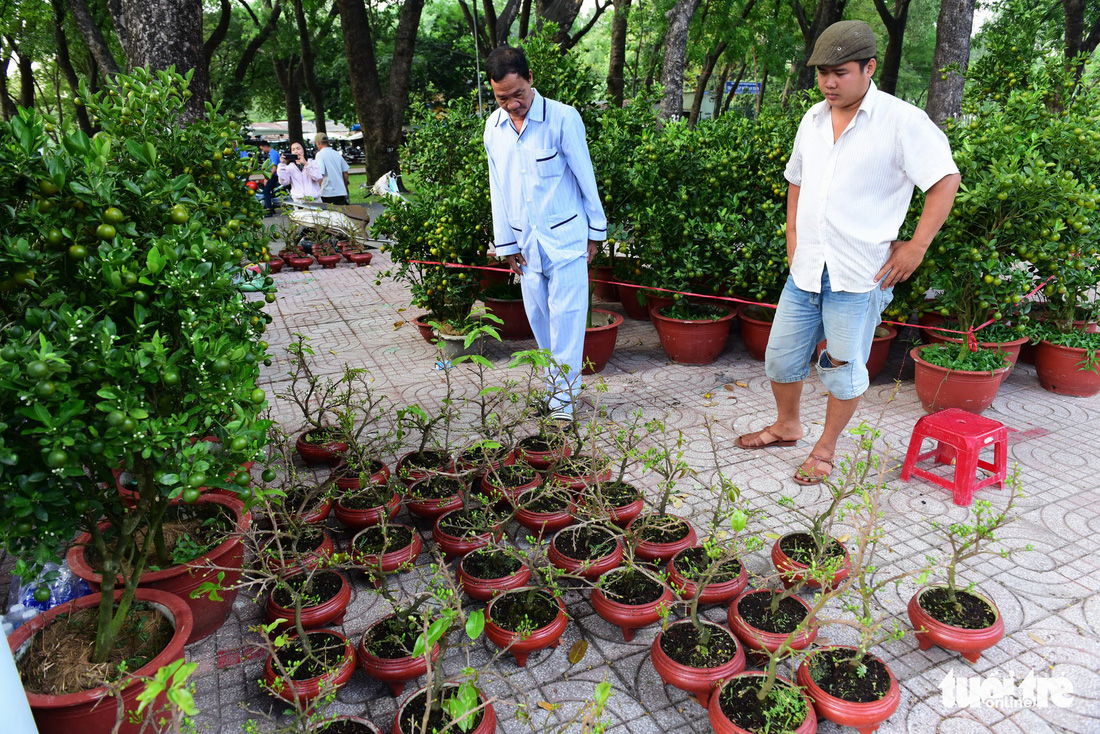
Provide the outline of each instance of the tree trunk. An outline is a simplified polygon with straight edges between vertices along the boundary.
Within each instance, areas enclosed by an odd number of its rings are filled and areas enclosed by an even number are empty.
[[[7,84],[8,74],[8,69],[12,55],[10,50],[6,50],[0,60],[0,112],[5,120],[10,120],[16,113],[16,106],[10,96]]]
[[[68,0],[68,4],[76,25],[80,31],[90,52],[101,70],[109,76],[113,76],[119,72],[119,67],[109,48],[101,30],[96,23],[89,10],[85,0]]]
[[[327,132],[326,121],[326,108],[323,89],[317,81],[314,69],[314,54],[302,0],[293,0],[294,13],[299,35],[301,54],[301,61],[304,84],[310,96],[317,132]]]
[[[696,90],[689,117],[689,124],[692,128],[697,124],[700,114],[707,87],[717,62],[728,46],[727,42],[722,42],[706,54],[703,69],[698,78]]]
[[[520,22],[518,36],[520,40],[525,39],[529,34],[530,26],[531,0],[522,0],[520,15]]]
[[[202,0],[122,0],[122,19],[129,42],[127,54],[131,68],[147,66],[154,70],[163,70],[173,66],[178,74],[193,73],[189,89],[191,93],[184,112],[184,122],[193,121],[205,116],[205,103],[209,98],[209,87],[202,39]]]
[[[292,56],[288,58],[273,59],[272,63],[277,80],[284,93],[284,102],[287,119],[288,139],[292,141],[303,141],[303,133],[299,79],[299,69],[301,65],[297,57]]]
[[[733,65],[728,63],[723,66],[715,87],[713,118],[717,118],[721,115],[722,105],[725,95],[725,89],[729,78],[729,74]]]
[[[19,104],[23,107],[29,109],[35,107],[35,89],[33,71],[33,61],[29,54],[25,53],[20,49],[17,49],[18,57],[18,67],[20,75],[20,100]]]
[[[1085,33],[1085,18],[1086,0],[1062,0],[1065,20],[1065,55],[1067,66],[1072,65],[1076,80],[1080,81],[1085,65],[1085,57],[1096,49],[1100,38],[1100,14],[1096,18],[1086,38]]]
[[[970,43],[975,1],[971,0],[942,0],[937,23],[936,42],[926,112],[934,122],[941,125],[948,119],[960,115],[963,89],[970,56]],[[946,67],[958,64],[957,70],[945,71]]]
[[[809,59],[818,38],[825,29],[834,23],[843,19],[843,13],[848,0],[818,0],[813,21],[808,23],[800,0],[792,0],[792,7],[805,40],[804,51],[800,64],[796,89],[811,89],[815,83],[815,69],[805,66],[805,62]]]
[[[64,24],[66,9],[65,0],[52,0],[55,23],[54,30],[57,53],[58,66],[65,77],[74,97],[80,95],[79,85],[80,80],[72,64]],[[90,136],[95,132],[84,106],[77,106],[75,110],[79,127],[86,134]]]
[[[758,117],[760,113],[765,96],[769,73],[766,65],[763,70],[763,74],[759,90],[756,98],[755,115]]]
[[[734,78],[732,86],[723,103],[721,113],[724,114],[728,111],[728,108],[736,94],[737,88],[742,79],[747,67],[747,62],[743,60],[735,78]]]
[[[209,63],[213,55],[224,40],[227,34],[230,22],[231,14],[231,8],[229,0],[220,0],[220,13],[218,25],[204,44],[204,57],[206,62],[208,77],[209,75]]]
[[[682,114],[683,96],[683,86],[686,58],[686,48],[691,20],[701,0],[677,0],[676,4],[667,12],[668,28],[665,38],[664,53],[664,61],[661,80],[664,90],[660,108],[660,117],[667,119],[678,117]]]
[[[566,34],[563,40],[559,41],[559,44],[563,50],[568,50],[574,47],[596,24],[608,7],[612,6],[614,0],[606,0],[602,5],[597,1],[594,12],[586,24],[578,31],[570,36]]]
[[[888,34],[888,43],[879,72],[877,85],[880,90],[895,95],[902,56],[904,36],[910,4],[910,0],[895,0],[895,6],[893,14],[888,9],[884,0],[875,0],[875,6]]]
[[[615,9],[611,33],[609,59],[609,68],[607,80],[607,95],[609,104],[614,107],[622,107],[624,99],[625,49],[626,44],[631,0],[615,0]]]

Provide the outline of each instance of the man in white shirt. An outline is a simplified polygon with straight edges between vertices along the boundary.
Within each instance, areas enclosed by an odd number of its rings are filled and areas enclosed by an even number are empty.
[[[318,150],[315,159],[315,168],[319,169],[323,175],[321,186],[321,200],[327,204],[339,204],[346,205],[350,203],[348,195],[349,167],[347,163],[339,153],[330,147],[328,136],[324,133],[318,133],[315,137],[315,144]]]
[[[580,114],[570,106],[544,98],[531,86],[533,79],[526,57],[519,48],[501,47],[491,52],[485,67],[499,108],[486,119],[484,142],[488,157],[496,255],[506,259],[512,271],[520,275],[526,313],[540,348],[549,350],[558,366],[547,374],[549,397],[547,407],[554,419],[572,420],[574,397],[579,389],[588,301],[587,265],[606,236],[607,223],[599,196]]]
[[[799,484],[820,484],[832,470],[837,441],[858,407],[859,399],[869,384],[865,365],[881,314],[892,298],[892,287],[912,275],[949,213],[961,180],[946,138],[922,110],[877,90],[871,78],[877,65],[875,37],[869,25],[860,21],[841,21],[823,31],[807,64],[818,69],[818,86],[825,98],[803,116],[785,174],[789,183],[786,239],[791,272],[779,303],[767,349],[765,366],[777,405],[778,419],[765,429],[738,437],[736,444],[745,450],[794,445],[803,435],[799,412],[802,386],[815,345],[824,337],[828,344],[815,364],[829,395],[824,429],[809,456],[792,477]],[[896,240],[909,206],[914,184],[926,192],[926,201],[912,240]]]

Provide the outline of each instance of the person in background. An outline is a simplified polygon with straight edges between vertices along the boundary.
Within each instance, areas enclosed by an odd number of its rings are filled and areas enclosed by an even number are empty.
[[[349,167],[347,163],[339,153],[330,147],[328,136],[324,133],[318,133],[315,138],[315,143],[317,150],[315,164],[322,174],[321,193],[321,199],[324,203],[346,205],[350,203],[348,195]]]
[[[263,139],[260,143],[260,150],[267,160],[264,168],[267,178],[263,190],[263,199],[264,207],[268,216],[274,215],[274,208],[273,193],[278,184],[277,176],[275,175],[275,171],[280,163],[280,156],[278,152],[272,148],[271,143]]]
[[[318,166],[315,160],[306,158],[303,143],[295,141],[290,147],[290,153],[284,156],[277,168],[279,182],[283,185],[289,185],[291,198],[297,203],[318,202],[322,200],[322,195],[320,182],[323,177],[323,173]]]

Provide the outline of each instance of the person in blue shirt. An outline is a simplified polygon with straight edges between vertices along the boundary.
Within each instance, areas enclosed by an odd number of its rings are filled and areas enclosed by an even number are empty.
[[[275,173],[281,159],[277,150],[273,149],[268,141],[265,140],[260,142],[260,150],[267,159],[267,164],[264,168],[267,179],[263,189],[263,197],[264,207],[268,216],[274,215],[273,193],[278,184],[278,178]]]
[[[582,121],[575,108],[543,97],[532,86],[533,76],[523,50],[506,46],[495,49],[487,59],[486,70],[499,108],[487,118],[483,137],[488,160],[496,256],[505,258],[512,271],[520,275],[525,309],[539,347],[550,351],[558,366],[547,374],[549,397],[547,407],[553,419],[572,420],[574,412],[574,398],[579,388],[588,302],[588,264],[595,256],[599,243],[606,239],[607,220],[601,205]]]

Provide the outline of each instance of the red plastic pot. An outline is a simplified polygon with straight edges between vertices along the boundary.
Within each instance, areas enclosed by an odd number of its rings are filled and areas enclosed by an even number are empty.
[[[985,601],[996,615],[996,621],[990,627],[975,630],[957,627],[940,622],[932,616],[920,606],[920,597],[924,592],[934,588],[942,588],[942,585],[931,585],[921,589],[910,600],[907,610],[921,650],[926,650],[935,645],[947,650],[961,653],[965,659],[973,663],[978,661],[983,651],[995,645],[1004,635],[1004,625],[1002,616],[998,608],[991,598],[976,591],[967,592]]]
[[[592,606],[600,617],[621,629],[624,641],[629,642],[633,640],[636,630],[657,623],[661,617],[658,607],[670,608],[673,599],[671,591],[666,586],[658,599],[644,604],[636,605],[625,604],[607,598],[600,588],[593,589],[591,597]]]
[[[502,340],[509,340],[532,339],[533,335],[522,299],[501,299],[482,296],[487,312],[501,319],[503,323],[496,326]]]
[[[366,267],[372,262],[372,253],[366,252],[361,253],[345,253],[346,259],[353,263],[358,267]]]
[[[469,555],[468,554],[459,561],[456,575],[464,591],[473,599],[485,602],[490,600],[501,593],[526,586],[532,572],[526,564],[522,564],[519,570],[510,575],[491,579],[485,579],[472,575],[465,569],[464,564]]]
[[[1080,365],[1086,362],[1088,353],[1086,349],[1056,345],[1044,340],[1036,346],[1035,357],[1035,366],[1041,386],[1048,391],[1058,394],[1081,397],[1091,397],[1100,392],[1100,371],[1090,371],[1083,369]]]
[[[393,529],[403,528],[409,530],[412,539],[408,545],[382,554],[367,554],[357,550],[354,537],[349,548],[349,553],[353,562],[357,565],[362,567],[375,586],[380,587],[382,575],[409,568],[414,564],[422,549],[422,542],[416,530],[410,526],[399,524],[390,524],[388,528]]]
[[[668,542],[654,542],[642,540],[638,540],[634,553],[635,557],[644,560],[666,562],[679,552],[696,544],[697,540],[696,531],[686,519],[669,515],[665,515],[682,521],[687,528],[687,534],[679,540]],[[635,526],[645,522],[648,518],[656,516],[648,514],[638,516],[627,525],[627,532],[635,532]]]
[[[609,282],[615,280],[613,267],[608,265],[599,265],[590,268],[589,273],[591,291],[594,297],[603,301],[619,302],[619,286],[613,282]]]
[[[747,585],[747,572],[743,562],[740,573],[737,578],[722,582],[713,582],[705,585],[699,597],[699,604],[727,603],[743,593]],[[680,551],[669,560],[668,566],[669,582],[671,587],[677,592],[681,599],[688,600],[694,598],[697,590],[697,584],[681,574],[676,566],[677,558],[685,551]]]
[[[384,517],[391,519],[399,512],[401,504],[401,496],[395,492],[384,505],[361,509],[348,507],[343,504],[343,498],[337,498],[334,507],[334,514],[337,520],[347,527],[356,530],[360,530],[380,523]]]
[[[322,501],[313,507],[306,510],[296,517],[297,522],[307,525],[317,525],[322,523],[327,519],[331,512],[333,505],[331,498],[325,497]]]
[[[659,305],[652,306],[650,314],[656,328],[662,347],[670,359],[678,364],[699,365],[713,364],[725,348],[735,311],[728,306],[715,304],[714,308],[724,311],[725,315],[717,319],[679,319],[661,315]]]
[[[572,448],[568,443],[564,443],[557,447],[544,451],[525,448],[522,439],[515,448],[516,460],[525,462],[538,470],[546,470],[553,464],[564,458],[572,455]]]
[[[733,723],[722,710],[720,705],[721,691],[730,682],[726,680],[715,694],[711,695],[709,704],[707,708],[710,723],[716,734],[757,734],[755,732],[744,729]],[[814,734],[817,730],[817,719],[813,706],[806,693],[802,690],[802,695],[806,705],[807,719],[794,730],[794,734]],[[764,677],[767,673],[760,671],[746,671],[732,676],[731,680],[748,677]],[[776,680],[777,684],[783,684],[795,690],[800,690],[788,679],[777,675]]]
[[[519,634],[498,625],[493,620],[493,607],[503,596],[496,596],[489,602],[485,617],[485,632],[487,637],[499,647],[512,653],[519,667],[525,667],[529,654],[547,648],[557,648],[568,621],[564,604],[560,598],[552,598],[558,609],[558,613],[552,622],[545,626],[532,631]],[[544,592],[538,592],[543,596],[549,596]]]
[[[352,476],[347,476],[348,468],[346,460],[341,459],[334,467],[330,478],[338,489],[345,491],[353,491],[367,486],[359,473]],[[382,467],[376,471],[370,473],[366,482],[372,485],[381,485],[386,483],[391,474],[389,467],[384,462],[376,461]]]
[[[507,264],[503,262],[489,262],[478,271],[480,276],[479,285],[482,291],[501,285],[508,283],[511,271]]]
[[[610,319],[609,323],[599,326],[594,326],[586,328],[583,345],[582,362],[583,366],[582,375],[598,374],[604,370],[614,351],[618,329],[624,320],[622,316],[610,311],[599,309],[592,309],[590,313],[603,315]]]
[[[609,481],[611,474],[611,470],[609,468],[597,474],[589,474],[581,476],[557,472],[554,472],[551,476],[551,481],[556,484],[566,487],[570,490],[576,492],[581,492],[587,488],[599,482]]]
[[[344,656],[342,661],[335,669],[320,676],[301,681],[283,679],[280,686],[276,689],[277,674],[271,656],[266,660],[264,671],[264,681],[269,690],[281,699],[293,703],[296,699],[301,703],[309,703],[321,695],[322,689],[329,690],[338,689],[347,683],[354,673],[356,666],[355,649],[349,640],[339,631],[333,629],[311,630],[310,636],[325,633],[338,637],[344,643]]]
[[[279,273],[283,267],[285,263],[283,259],[278,257],[271,257],[267,263],[269,267],[271,273]]]
[[[412,451],[401,456],[396,465],[395,470],[399,479],[407,486],[423,479],[432,474],[445,473],[452,469],[451,460],[438,451],[432,453],[439,453],[443,463],[437,467],[425,468],[410,465],[413,458],[420,452]]]
[[[773,545],[771,552],[771,557],[773,564],[780,575],[781,580],[785,587],[789,588],[798,582],[804,579],[808,566],[788,556],[781,548],[781,544],[785,538],[804,533],[789,533],[776,541]],[[847,578],[852,569],[850,554],[844,544],[837,541],[844,550],[844,562],[834,573],[830,584],[830,588],[835,588]],[[810,588],[821,588],[821,584],[818,580],[807,578],[805,585]]]
[[[273,555],[267,559],[268,568],[277,572],[281,571],[285,575],[293,575],[303,570],[314,569],[331,559],[335,551],[335,547],[332,537],[326,529],[320,528],[322,538],[317,547],[294,556],[288,556],[285,564]],[[271,548],[273,554],[275,549]]]
[[[491,703],[486,698],[484,694],[479,692],[482,713],[481,720],[476,727],[471,728],[466,734],[494,734],[497,729],[497,717]],[[390,734],[415,734],[411,732],[404,732],[401,727],[401,718],[406,706],[419,697],[425,696],[425,689],[421,689],[399,706]],[[448,730],[459,731],[458,726],[453,726]]]
[[[334,269],[341,259],[341,255],[337,254],[330,255],[318,255],[317,260],[324,269]]]
[[[351,599],[351,587],[344,575],[334,571],[322,571],[317,574],[332,573],[340,578],[340,588],[336,595],[316,605],[305,607],[301,610],[301,621],[303,628],[308,630],[319,629],[329,625],[342,625],[346,611]],[[272,593],[268,597],[265,609],[265,617],[268,624],[280,619],[284,624],[279,628],[294,627],[295,612],[293,607],[283,607],[277,604]]]
[[[307,466],[314,466],[320,464],[334,465],[340,461],[342,453],[348,450],[348,443],[341,441],[324,441],[317,443],[308,440],[313,431],[305,431],[297,438],[295,446],[299,455]]]
[[[727,621],[730,628],[749,651],[774,652],[790,637],[790,633],[774,633],[756,628],[743,619],[737,608],[743,599],[756,594],[772,594],[770,590],[753,590],[743,594],[730,605],[727,615]],[[802,650],[809,646],[816,638],[818,630],[816,625],[812,625],[795,635],[789,647],[793,650]],[[796,601],[810,611],[809,605],[798,596],[790,596]]]
[[[621,537],[615,536],[616,545],[612,552],[600,558],[592,559],[579,559],[568,556],[559,549],[556,541],[563,531],[559,531],[551,541],[547,556],[552,565],[569,573],[581,576],[592,581],[605,573],[621,565],[623,554],[623,542]]]
[[[60,695],[26,694],[39,734],[110,734],[116,722],[118,703],[105,686],[79,692]],[[140,679],[154,676],[158,669],[184,657],[184,646],[192,634],[192,619],[189,607],[177,596],[161,591],[138,588],[135,600],[154,605],[172,621],[174,632],[165,649],[146,665],[135,671],[133,680],[122,688],[121,695],[126,713],[133,711],[138,707],[137,697],[146,687]],[[25,654],[32,641],[32,636],[69,610],[98,608],[101,594],[91,594],[53,608],[33,618],[11,633],[7,640],[13,656],[18,660]],[[123,715],[120,734],[138,734],[141,724],[130,724],[128,715]],[[160,695],[152,707],[157,712],[167,701]],[[121,599],[122,591],[114,593],[115,600]]]
[[[486,545],[493,539],[499,539],[504,531],[498,526],[492,531],[488,531],[471,536],[460,537],[451,534],[445,530],[441,529],[440,522],[453,513],[449,512],[436,519],[433,529],[433,539],[444,553],[445,559],[449,561]]]
[[[659,631],[651,646],[651,659],[655,669],[665,684],[670,685],[695,695],[702,706],[707,709],[713,691],[717,689],[721,682],[743,671],[746,665],[746,659],[742,646],[733,634],[716,624],[703,622],[714,627],[713,634],[724,634],[729,636],[736,648],[735,654],[729,661],[712,668],[696,668],[677,662],[666,653],[661,645],[665,630]],[[679,625],[692,624],[691,620],[682,620],[669,627],[670,630]]]
[[[293,270],[302,272],[307,271],[314,261],[313,257],[305,256],[289,256],[286,260]]]
[[[648,302],[639,302],[639,296],[644,289],[640,286],[629,284],[621,284],[618,286],[619,294],[619,300],[629,318],[636,320],[649,320],[649,306]]]
[[[228,538],[206,554],[190,563],[156,571],[148,571],[142,574],[138,587],[172,594],[183,600],[192,612],[192,628],[188,644],[203,639],[218,630],[232,612],[232,608],[238,592],[235,586],[240,579],[243,560],[243,547],[239,536],[250,528],[251,515],[239,500],[217,495],[208,494],[200,497],[196,504],[221,506],[231,511],[235,518],[235,525]],[[102,576],[89,565],[86,559],[86,550],[91,540],[90,533],[79,536],[67,555],[68,563],[74,574],[88,581],[93,590],[99,590]],[[191,593],[207,582],[221,584],[220,601],[211,599],[207,593],[192,599]],[[234,569],[224,571],[225,577],[219,582],[220,569]]]
[[[746,308],[741,308],[739,313],[741,338],[746,349],[751,357],[758,361],[764,361],[767,346],[772,326],[772,321],[755,318],[750,315],[746,315]]]
[[[989,372],[954,370],[932,364],[921,358],[920,351],[929,347],[914,347],[909,353],[915,363],[915,385],[917,394],[925,411],[931,413],[947,408],[958,408],[979,414],[991,406],[1009,366],[1005,366]]]
[[[369,652],[366,646],[367,635],[374,626],[394,616],[389,615],[372,624],[362,636],[357,651],[357,659],[359,667],[372,677],[388,685],[393,696],[398,696],[403,692],[406,682],[425,674],[427,670],[427,662],[423,655],[391,658],[379,657]],[[432,649],[431,660],[435,661],[441,652],[437,642]]]
[[[571,500],[569,504],[564,510],[548,512],[541,512],[530,510],[524,507],[519,507],[514,514],[517,522],[540,538],[547,533],[554,533],[575,523],[574,515],[576,507]]]
[[[521,495],[540,486],[543,479],[541,474],[535,473],[534,478],[523,484],[515,487],[501,486],[494,483],[494,475],[490,472],[482,476],[479,489],[481,494],[487,497],[504,501],[515,504]]]
[[[426,322],[433,320],[437,320],[430,314],[421,314],[413,319],[413,323],[418,330],[422,338],[430,344],[434,345],[438,339],[433,332],[433,327]]]
[[[810,672],[810,661],[813,656],[827,650],[843,649],[855,651],[855,648],[846,646],[831,646],[810,652],[797,669],[795,681],[804,688],[818,717],[843,726],[855,727],[861,734],[870,734],[895,712],[900,702],[900,687],[894,675],[881,659],[875,657],[884,667],[889,675],[890,685],[886,694],[878,700],[869,702],[854,702],[831,695],[815,683]]]
[[[442,515],[454,510],[461,509],[463,505],[463,499],[460,492],[452,496],[441,498],[417,498],[411,494],[405,500],[407,507],[411,514],[433,521]]]
[[[673,304],[674,300],[670,292],[650,290],[646,292],[647,306],[649,313],[649,317],[652,323],[653,319],[652,312],[654,308],[660,309]]]

